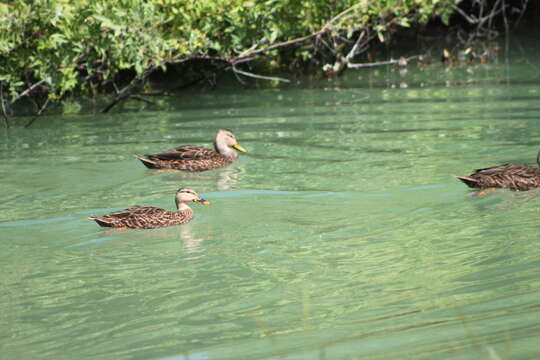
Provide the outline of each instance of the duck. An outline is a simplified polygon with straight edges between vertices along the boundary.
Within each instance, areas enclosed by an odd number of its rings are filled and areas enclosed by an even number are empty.
[[[203,199],[196,191],[189,187],[181,187],[176,193],[175,199],[177,211],[170,211],[160,208],[152,206],[134,206],[122,210],[99,216],[92,216],[87,219],[94,221],[102,227],[110,227],[120,229],[150,229],[187,223],[193,218],[194,214],[193,210],[186,204],[189,202],[196,202],[200,204],[207,205],[211,204],[207,200]]]
[[[227,129],[219,129],[216,134],[214,140],[214,150],[205,147],[194,145],[185,145],[162,152],[137,157],[147,168],[156,169],[172,169],[193,172],[197,172],[204,171],[228,165],[232,163],[238,158],[238,154],[235,150],[242,152],[248,152],[238,142],[233,132]]]
[[[484,189],[489,188],[503,188],[518,191],[525,191],[540,187],[540,168],[534,167],[529,165],[521,164],[509,163],[481,169],[477,169],[474,173],[468,176],[458,176],[456,177],[468,186],[472,188]],[[540,151],[537,155],[537,162],[540,166]]]

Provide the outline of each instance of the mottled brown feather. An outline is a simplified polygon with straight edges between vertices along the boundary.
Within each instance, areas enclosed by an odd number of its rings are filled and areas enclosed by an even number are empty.
[[[190,208],[178,211],[171,211],[151,206],[136,206],[101,216],[88,218],[97,222],[100,226],[120,228],[125,227],[130,228],[149,229],[162,227],[172,225],[183,224],[189,222],[193,216],[193,212]]]
[[[194,172],[199,171],[203,171],[225,166],[232,163],[234,159],[222,155],[215,151],[204,147],[192,145],[188,145],[153,154],[148,154],[139,158],[148,168],[163,168],[190,171]]]
[[[481,169],[477,169],[474,173],[468,176],[459,176],[458,178],[471,188],[505,188],[518,191],[525,191],[540,187],[540,169],[529,165],[509,163]]]

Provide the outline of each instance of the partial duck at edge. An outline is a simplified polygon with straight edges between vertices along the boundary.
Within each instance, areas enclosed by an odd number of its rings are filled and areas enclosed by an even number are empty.
[[[522,164],[507,163],[500,165],[481,169],[477,169],[474,173],[468,176],[457,176],[458,179],[465,183],[468,187],[481,189],[490,188],[504,188],[519,191],[525,191],[540,187],[540,168]],[[540,151],[537,155],[537,162],[540,166]]]

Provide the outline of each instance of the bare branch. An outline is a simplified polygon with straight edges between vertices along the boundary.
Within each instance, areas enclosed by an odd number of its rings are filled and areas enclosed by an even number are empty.
[[[294,44],[303,42],[319,35],[325,31],[319,31],[314,33],[306,36],[295,39],[282,42],[274,44],[265,48],[249,51],[243,53],[243,57],[249,57],[272,50],[278,48],[289,46]],[[237,59],[230,60],[233,62],[239,61],[240,57],[235,58]]]
[[[238,81],[239,82],[243,85],[244,85],[245,87],[246,83],[239,75],[239,73],[233,66],[232,70],[233,68],[233,73],[235,77]]]
[[[41,85],[45,82],[45,80],[41,80],[31,86],[20,94],[18,97],[11,101],[11,104],[13,104],[22,98],[28,95],[36,88]]]
[[[144,71],[141,75],[135,77],[130,83],[117,93],[117,95],[102,111],[102,113],[106,113],[112,109],[116,104],[125,100],[130,96],[137,86],[139,86],[150,74],[154,72],[157,68],[156,66],[152,66]]]
[[[471,24],[482,24],[486,21],[490,21],[498,14],[503,11],[504,11],[505,6],[501,6],[498,10],[497,8],[499,5],[500,0],[498,0],[493,7],[492,11],[487,15],[486,16],[482,16],[484,10],[482,5],[480,15],[479,17],[473,17],[468,15],[461,9],[456,5],[452,5],[453,10],[454,10],[461,15]]]
[[[345,58],[345,60],[348,64],[352,59],[357,53],[360,43],[364,37],[365,37],[366,33],[365,31],[362,31],[358,37],[350,52],[349,53]],[[369,41],[369,39],[366,40]]]
[[[324,25],[321,31],[325,30],[330,27],[330,25],[334,23],[337,20],[342,17],[356,8],[362,6],[366,6],[366,7],[373,1],[362,2],[361,0],[360,2],[354,5],[343,11],[337,15]]]
[[[479,22],[479,20],[475,18],[473,18],[468,15],[461,9],[456,5],[454,3],[452,6],[453,10],[460,14],[461,15],[471,24],[475,24]]]
[[[371,67],[387,65],[392,65],[396,64],[402,66],[406,66],[409,61],[415,59],[420,58],[424,55],[417,55],[406,58],[401,58],[396,60],[392,59],[387,61],[374,62],[370,63],[360,63],[362,64],[349,63],[348,66],[350,68],[357,69],[355,68]]]
[[[254,44],[248,49],[244,51],[238,55],[238,58],[242,58],[246,57],[246,54],[250,54],[249,53],[257,48],[257,44],[256,43]]]
[[[41,107],[39,111],[37,113],[24,127],[24,128],[28,128],[45,112],[48,105],[51,99],[49,98],[47,98],[47,99]]]
[[[247,57],[245,58],[241,58],[235,61],[234,64],[235,65],[242,64],[240,63],[250,62],[256,60],[256,58],[254,57]]]
[[[528,6],[528,1],[530,0],[523,0],[521,1],[522,7],[520,14],[518,18],[515,23],[516,26],[520,23],[523,16]]]
[[[284,78],[276,77],[264,76],[251,73],[243,71],[238,69],[233,66],[232,69],[234,73],[236,73],[249,77],[266,80],[271,80],[285,82],[289,84],[290,80]]]
[[[219,61],[222,62],[228,62],[230,61],[221,57],[216,57],[200,55],[194,55],[183,59],[175,61],[170,61],[164,62],[168,65],[179,65],[190,61],[197,60]]]

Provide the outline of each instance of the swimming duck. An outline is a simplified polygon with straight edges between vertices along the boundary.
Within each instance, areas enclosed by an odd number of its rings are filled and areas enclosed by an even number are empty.
[[[197,202],[207,206],[209,202],[203,199],[191,187],[182,187],[176,193],[176,203],[177,211],[170,211],[152,206],[136,206],[104,215],[100,216],[92,216],[87,219],[96,221],[101,227],[112,227],[122,229],[130,228],[143,229],[148,229],[187,223],[193,218],[193,211],[187,204],[187,202]]]
[[[472,188],[505,188],[518,191],[525,191],[540,187],[540,168],[533,167],[528,165],[508,163],[500,165],[481,169],[477,169],[474,173],[468,176],[458,176],[457,178],[462,181],[468,186]],[[537,156],[537,162],[540,166],[540,151]]]
[[[193,145],[188,145],[182,146],[162,152],[145,155],[137,158],[147,167],[154,169],[174,169],[194,172],[197,171],[203,171],[229,165],[237,159],[238,154],[233,148],[241,152],[246,152],[245,148],[239,145],[232,131],[225,129],[221,129],[216,132],[214,143],[214,150],[199,146]]]

